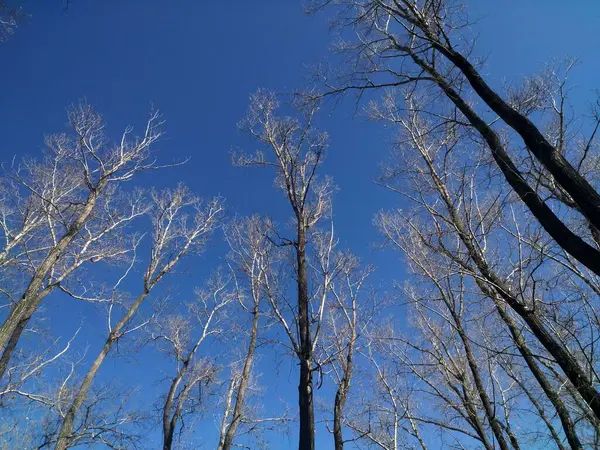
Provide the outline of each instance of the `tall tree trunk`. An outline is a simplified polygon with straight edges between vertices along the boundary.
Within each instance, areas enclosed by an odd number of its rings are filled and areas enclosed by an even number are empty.
[[[343,450],[344,446],[343,433],[342,423],[343,417],[343,409],[346,399],[345,389],[340,386],[336,393],[334,404],[333,437],[334,435],[334,450]]]
[[[246,392],[249,384],[254,356],[255,352],[258,333],[259,314],[258,303],[255,301],[250,339],[248,349],[240,377],[239,385],[237,389],[236,398],[231,421],[227,426],[219,444],[218,450],[231,450],[236,431],[242,418]]]
[[[163,428],[163,450],[171,450],[174,435],[175,423],[171,425],[170,422],[167,427],[168,428]]]
[[[86,200],[82,210],[63,236],[50,251],[36,270],[22,297],[11,311],[0,328],[0,348],[3,348],[3,353],[0,359],[0,379],[4,376],[11,356],[27,324],[38,307],[45,295],[41,295],[46,278],[54,266],[88,219],[94,208],[98,197],[107,182],[101,181],[96,188],[91,191]]]
[[[408,52],[415,63],[433,77],[435,82],[480,134],[490,149],[493,157],[508,183],[519,196],[548,234],[568,253],[600,277],[600,251],[571,231],[554,213],[539,196],[535,190],[528,184],[506,151],[499,136],[471,107],[453,87],[435,70],[409,48],[402,47],[402,50]]]
[[[171,450],[174,436],[178,420],[182,414],[182,410],[183,406],[189,395],[192,389],[195,385],[195,383],[188,383],[182,390],[178,396],[176,405],[167,428],[165,428],[166,433],[165,433],[163,441],[163,450]]]
[[[298,313],[299,341],[300,377],[298,389],[299,393],[299,416],[300,420],[299,441],[299,450],[314,450],[314,435],[315,431],[314,422],[313,388],[312,367],[312,342],[310,330],[308,283],[306,253],[306,229],[302,220],[298,220],[297,241],[296,251],[298,276],[297,280],[298,296]]]
[[[38,293],[37,297],[31,302],[30,307],[22,316],[13,330],[5,346],[0,359],[0,378],[1,380],[8,367],[10,360],[23,332],[32,316],[41,302],[53,289],[52,287],[47,287]]]
[[[556,445],[558,450],[567,450],[563,443],[563,439],[558,433],[555,429],[552,423],[548,418],[543,408],[518,375],[517,376],[511,377],[519,386],[523,391],[527,397],[538,413],[539,416],[545,424],[548,429],[553,440]]]
[[[173,379],[163,407],[163,450],[171,450],[174,436],[178,421],[182,414],[183,407],[192,389],[197,383],[202,382],[200,378],[193,381],[188,380],[188,383],[184,385],[183,389],[177,394],[178,388],[191,366],[195,357],[197,351],[204,339],[205,335],[196,342],[196,343],[185,359],[181,368]],[[173,409],[173,404],[176,407]]]
[[[72,434],[76,415],[86,398],[94,378],[109,352],[113,344],[116,340],[116,336],[111,334],[101,351],[100,351],[81,384],[77,393],[64,418],[59,432],[55,450],[65,450],[71,446],[73,439]]]
[[[453,318],[456,329],[464,348],[467,360],[473,379],[477,391],[489,423],[501,450],[509,450],[509,447],[504,436],[501,425],[497,419],[494,408],[485,389],[483,381],[480,374],[479,368],[471,348],[470,341],[463,328],[461,319],[452,308],[448,308]]]
[[[125,315],[112,330],[107,339],[104,346],[101,350],[90,368],[86,374],[64,418],[60,428],[55,450],[66,450],[70,445],[73,439],[72,433],[76,415],[86,398],[93,381],[102,364],[115,343],[121,337],[121,333],[147,296],[151,290],[146,287],[141,295],[139,296]]]
[[[171,450],[175,430],[177,423],[177,415],[171,415],[171,412],[177,391],[177,389],[183,377],[186,373],[189,366],[189,359],[184,362],[184,363],[182,368],[173,379],[163,407],[163,415],[162,419],[163,425],[163,450]]]
[[[481,254],[455,208],[451,197],[444,184],[436,172],[431,160],[426,154],[422,153],[436,187],[441,196],[460,239],[468,251],[470,259],[475,264],[476,270],[460,258],[455,258],[456,263],[471,271],[479,272],[491,287],[524,321],[538,340],[553,357],[584,400],[590,406],[596,417],[600,419],[600,394],[578,361],[562,343],[556,339],[552,332],[548,330],[536,312],[519,301],[510,288],[490,267],[482,254]],[[453,257],[447,251],[446,256]],[[424,245],[430,245],[427,241]]]
[[[511,290],[490,270],[486,263],[480,260],[478,265],[483,275],[494,288],[499,296],[521,317],[528,326],[533,334],[543,346],[554,358],[556,362],[581,396],[590,407],[597,418],[600,418],[600,394],[594,386],[584,369],[582,368],[577,360],[563,344],[556,339],[552,332],[548,331],[544,324],[535,311],[522,304],[515,296],[511,294]]]
[[[476,281],[482,291],[492,299],[501,318],[508,328],[514,342],[532,374],[555,409],[570,447],[574,450],[583,450],[583,447],[577,435],[574,424],[564,403],[537,363],[523,336],[514,320],[504,308],[504,306],[496,294],[485,284],[480,280]],[[554,434],[553,429],[549,430]]]
[[[183,406],[188,397],[191,390],[195,385],[195,383],[188,383],[182,390],[177,398],[175,409],[171,414],[171,409],[173,405],[177,388],[188,368],[193,356],[192,354],[185,364],[185,370],[180,373],[173,381],[172,385],[163,410],[163,450],[171,450],[175,432],[179,418],[181,417]]]
[[[569,380],[594,413],[595,417],[600,418],[600,393],[596,389],[585,371],[577,360],[563,344],[557,340],[551,331],[547,330],[543,322],[534,310],[522,304],[507,285],[492,270],[482,256],[475,247],[466,233],[462,224],[451,205],[449,210],[460,237],[468,251],[472,260],[480,274],[503,301],[524,320],[533,334],[547,351],[552,355]],[[474,270],[458,258],[457,263],[463,265],[465,269]]]
[[[434,43],[433,45],[453,63],[465,76],[479,97],[503,120],[520,135],[527,146],[536,157],[552,175],[561,186],[571,197],[588,220],[593,224],[595,228],[600,229],[600,195],[568,161],[565,157],[550,144],[536,126],[526,117],[507,104],[483,79],[477,70],[464,56],[450,48]]]
[[[467,413],[468,421],[474,429],[483,445],[486,450],[495,450],[495,446],[489,439],[482,421],[477,413],[476,407],[474,406],[475,402],[464,383],[461,383],[462,393],[461,398]],[[458,388],[455,392],[459,393]]]
[[[334,446],[335,450],[343,450],[344,446],[343,431],[343,412],[350,387],[353,368],[353,360],[356,337],[356,325],[355,323],[351,325],[351,334],[346,355],[346,359],[342,378],[335,396],[334,405],[334,421],[333,426]]]

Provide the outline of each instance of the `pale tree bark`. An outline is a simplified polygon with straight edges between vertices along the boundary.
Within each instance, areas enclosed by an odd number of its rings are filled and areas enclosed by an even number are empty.
[[[89,234],[86,227],[93,217],[98,204],[103,202],[108,187],[130,180],[140,171],[156,167],[149,155],[149,148],[160,136],[158,115],[154,112],[147,124],[143,138],[131,142],[128,135],[133,131],[129,127],[123,135],[120,143],[114,147],[108,147],[103,131],[103,124],[99,115],[85,104],[73,109],[69,115],[75,134],[74,140],[62,135],[50,137],[47,141],[51,155],[46,166],[37,167],[29,174],[34,176],[41,172],[50,173],[48,183],[39,185],[35,179],[24,178],[17,172],[12,176],[44,204],[44,218],[49,229],[50,243],[34,269],[22,296],[11,309],[0,329],[0,346],[4,350],[0,362],[0,377],[4,374],[11,356],[27,324],[45,296],[61,284],[64,278],[86,261],[102,260],[107,255],[87,254],[88,247],[106,234],[115,224],[107,224],[108,230],[89,236],[80,249],[80,257],[56,279],[49,282],[48,277],[52,275],[59,262],[79,236]],[[63,186],[66,192],[56,191],[55,185]]]
[[[330,431],[333,435],[335,450],[342,450],[346,441],[344,437],[345,409],[352,384],[358,341],[373,316],[374,302],[372,307],[360,301],[359,296],[365,282],[374,269],[369,267],[361,269],[358,259],[349,254],[343,254],[339,256],[341,263],[337,280],[331,284],[330,300],[326,306],[324,331],[320,346],[323,354],[321,364],[331,367],[330,371],[337,388],[333,404],[333,423]]]
[[[214,382],[218,372],[218,367],[206,359],[201,357],[201,347],[206,346],[205,341],[222,334],[224,325],[228,319],[228,309],[235,298],[235,294],[228,289],[231,280],[218,272],[209,279],[204,287],[197,292],[197,300],[189,305],[190,314],[187,318],[182,316],[167,317],[158,334],[153,339],[160,339],[167,343],[168,351],[174,355],[177,366],[176,374],[171,380],[168,392],[162,406],[163,450],[171,450],[178,423],[184,416],[190,393],[201,384],[207,386]],[[194,339],[191,335],[198,335]]]
[[[569,282],[583,290],[595,287],[594,280],[587,277],[568,256],[556,256],[539,233],[529,229],[523,234],[521,220],[516,218],[500,187],[489,182],[486,193],[479,193],[474,187],[486,179],[480,177],[479,169],[487,170],[476,155],[462,159],[465,155],[460,148],[461,141],[454,125],[429,123],[420,116],[420,106],[409,102],[410,113],[405,117],[379,112],[381,117],[391,117],[402,128],[402,159],[415,165],[416,171],[404,170],[407,176],[406,185],[398,184],[396,178],[399,171],[391,166],[383,183],[392,189],[405,194],[424,213],[422,217],[431,224],[421,223],[419,214],[381,215],[378,222],[387,238],[406,251],[406,235],[425,251],[419,259],[443,258],[473,279],[482,293],[492,300],[521,357],[546,396],[556,410],[569,444],[574,448],[584,448],[568,410],[557,386],[552,384],[540,364],[545,361],[534,355],[540,350],[532,351],[515,319],[511,316],[510,309],[527,325],[536,346],[540,346],[551,355],[573,385],[574,389],[596,414],[594,407],[596,399],[595,388],[594,355],[589,355],[583,364],[570,345],[575,343],[581,348],[586,347],[556,328],[543,316],[545,308],[535,308],[539,301],[535,294],[535,285],[538,275],[534,272],[540,264],[569,268]],[[510,267],[511,260],[489,260],[496,252],[494,243],[503,234],[509,247],[516,249],[515,267]],[[592,332],[597,328],[593,319],[582,318],[584,326]],[[580,303],[580,310],[587,308],[586,295],[582,295]],[[464,163],[473,159],[470,174]],[[500,268],[507,271],[508,276],[498,272]],[[529,251],[536,257],[530,260]],[[555,308],[561,308],[561,303],[556,303]],[[551,278],[544,283],[553,283]],[[531,264],[541,259],[541,263]]]
[[[233,221],[225,230],[225,236],[231,250],[229,258],[232,269],[241,274],[237,281],[238,297],[243,310],[251,316],[251,321],[244,353],[240,362],[231,367],[231,380],[227,391],[225,405],[221,422],[219,442],[217,449],[222,450],[231,450],[241,424],[252,422],[252,418],[247,414],[247,403],[248,391],[251,386],[251,380],[256,350],[259,337],[259,326],[261,315],[261,304],[265,301],[266,289],[266,280],[273,268],[273,244],[269,241],[266,231],[273,226],[266,220],[254,216],[246,219]],[[249,297],[248,305],[243,299]]]
[[[113,325],[110,313],[108,320],[108,336],[103,347],[98,354],[78,387],[71,403],[64,415],[55,447],[56,449],[64,450],[73,444],[77,437],[72,434],[78,412],[84,403],[97,373],[114,345],[127,334],[140,328],[144,323],[130,328],[131,323],[142,304],[147,298],[153,289],[166,275],[170,273],[183,257],[200,249],[204,241],[212,231],[222,209],[220,202],[216,200],[205,204],[191,195],[183,186],[162,192],[154,192],[152,196],[154,205],[151,211],[152,227],[152,242],[149,261],[143,276],[141,291],[117,323]],[[118,287],[129,271],[115,285],[113,294],[117,294]],[[194,213],[191,220],[186,217],[190,212]],[[113,312],[110,306],[109,313]]]
[[[124,204],[113,205],[112,203],[119,203],[117,198],[104,198],[101,208],[107,215],[96,214],[92,223],[86,223],[80,232],[72,247],[62,255],[61,260],[52,268],[44,287],[37,295],[37,302],[41,301],[55,289],[59,289],[76,299],[81,301],[98,302],[106,301],[91,293],[92,288],[86,287],[84,294],[79,294],[69,288],[72,280],[77,284],[76,275],[79,268],[88,263],[109,262],[118,263],[128,255],[136,244],[136,239],[135,235],[129,237],[123,232],[128,225],[147,212],[147,208],[144,204],[144,199],[138,194],[130,195]],[[0,359],[0,373],[4,373],[7,369],[13,352],[28,322],[23,320],[15,330],[11,336]],[[14,258],[27,259],[29,265],[35,266],[34,258],[36,251],[25,250]],[[54,236],[52,227],[49,233]]]
[[[227,395],[226,407],[221,426],[218,450],[231,450],[235,439],[238,428],[244,419],[244,411],[247,392],[251,379],[251,374],[258,337],[259,312],[258,303],[253,306],[251,313],[252,315],[252,322],[250,326],[250,334],[246,352],[241,370],[233,372]],[[231,399],[235,393],[235,398],[232,405]]]
[[[241,126],[269,150],[270,158],[259,152],[254,155],[243,155],[235,157],[235,163],[245,166],[265,166],[274,168],[278,185],[283,190],[294,213],[294,239],[281,239],[277,244],[292,248],[294,255],[297,297],[296,308],[292,318],[295,326],[291,327],[274,301],[271,302],[288,337],[299,364],[298,402],[300,423],[299,436],[299,450],[315,450],[315,425],[313,395],[314,350],[318,332],[322,309],[322,298],[317,298],[316,316],[310,313],[313,300],[309,291],[308,243],[309,232],[329,211],[332,186],[330,180],[318,181],[317,171],[322,162],[326,145],[326,135],[316,131],[312,123],[316,107],[299,108],[300,120],[276,116],[277,100],[273,94],[260,91],[252,96],[248,116]],[[324,283],[328,284],[331,274],[328,275]]]

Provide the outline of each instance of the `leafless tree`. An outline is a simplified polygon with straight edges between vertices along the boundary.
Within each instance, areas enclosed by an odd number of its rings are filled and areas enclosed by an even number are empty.
[[[218,366],[208,358],[202,357],[201,348],[211,344],[204,342],[223,333],[223,326],[230,321],[228,310],[231,303],[235,301],[235,293],[230,287],[231,279],[224,277],[222,273],[216,272],[203,288],[197,290],[195,301],[189,304],[189,312],[184,316],[179,315],[167,317],[154,338],[166,344],[167,352],[173,356],[176,364],[175,376],[171,379],[168,392],[164,400],[162,408],[163,448],[171,450],[178,423],[187,412],[193,412],[204,405],[199,404],[197,408],[190,395],[197,388],[201,391],[203,386],[214,384],[219,370]],[[202,397],[197,400],[202,403]]]
[[[58,401],[56,394],[51,387],[51,383],[47,381],[43,382],[36,380],[48,367],[59,362],[68,352],[79,331],[79,328],[74,336],[63,346],[57,348],[58,340],[52,343],[52,345],[40,354],[30,356],[7,370],[6,382],[0,390],[0,402],[6,407],[5,402],[8,397],[12,397],[19,396],[31,401],[39,403],[49,407],[55,406]],[[32,391],[30,388],[32,384],[37,385],[44,390],[40,392],[36,389]],[[75,369],[72,362],[71,370]]]
[[[427,448],[422,437],[415,406],[409,383],[402,352],[396,351],[399,347],[394,339],[395,334],[390,324],[383,322],[372,328],[366,335],[358,352],[360,362],[357,366],[357,384],[354,395],[349,397],[350,403],[344,418],[344,423],[352,432],[353,438],[348,440],[370,448],[376,448],[384,450],[397,450],[401,448],[414,448],[415,444],[423,449]],[[415,392],[414,397],[420,399],[425,393]]]
[[[131,138],[132,127],[126,129],[119,143],[112,145],[106,138],[101,117],[88,105],[82,104],[70,110],[69,117],[75,136],[60,134],[48,136],[46,157],[40,161],[25,159],[22,164],[9,171],[5,177],[7,189],[17,187],[17,194],[2,201],[2,228],[5,244],[1,254],[0,264],[7,270],[15,266],[26,275],[19,300],[12,291],[9,296],[11,300],[10,310],[0,329],[0,346],[4,349],[0,361],[0,376],[4,375],[13,352],[27,324],[44,298],[56,288],[65,288],[68,281],[79,268],[85,264],[122,258],[132,248],[121,232],[131,221],[144,213],[146,209],[139,195],[118,195],[117,186],[129,181],[141,171],[157,167],[150,151],[151,146],[160,137],[158,113],[151,114],[142,138]]]
[[[231,250],[229,260],[234,274],[239,273],[236,277],[236,291],[241,308],[252,317],[247,339],[245,353],[239,362],[233,364],[230,371],[230,377],[220,429],[218,450],[230,450],[234,444],[240,425],[248,424],[257,425],[256,419],[251,416],[247,403],[248,392],[251,388],[254,361],[259,337],[259,326],[261,314],[261,308],[265,302],[266,288],[266,278],[271,274],[274,245],[269,241],[265,230],[271,227],[268,222],[256,216],[245,219],[237,219],[231,222],[225,229],[225,237]]]
[[[63,392],[61,388],[73,375],[79,362],[80,358],[74,356],[72,345],[80,331],[80,327],[67,342],[61,343],[60,337],[46,344],[41,338],[39,342],[35,342],[34,350],[22,351],[13,359],[0,388],[0,419],[3,424],[0,430],[0,445],[7,448],[34,448],[39,429],[43,427],[43,420],[50,415],[52,411],[60,407]]]
[[[122,315],[115,324],[113,316],[117,311],[120,294],[120,283],[129,273],[129,268],[116,283],[111,293],[108,311],[108,334],[105,343],[76,390],[70,405],[64,413],[55,448],[63,450],[75,444],[77,439],[73,432],[78,412],[86,400],[88,392],[98,371],[115,344],[125,336],[144,326],[148,321],[143,321],[139,324],[133,323],[139,308],[159,282],[169,274],[184,256],[202,250],[205,241],[215,227],[223,206],[218,199],[206,203],[191,195],[186,188],[180,186],[175,189],[152,193],[153,206],[150,212],[152,227],[152,239],[148,264],[143,274],[142,289],[132,303],[124,305]],[[136,263],[134,258],[131,264]]]
[[[140,395],[140,390],[119,385],[117,380],[114,381],[95,386],[88,392],[87,400],[80,410],[81,416],[85,419],[73,432],[77,445],[86,447],[99,446],[122,450],[143,448],[146,429],[144,429],[150,418],[148,414],[143,411],[131,407],[131,403]],[[64,415],[76,393],[65,386],[61,392],[62,402],[53,414],[48,414],[38,428],[34,449],[52,448],[56,443],[56,438],[62,424]]]
[[[319,350],[323,353],[320,364],[327,366],[336,387],[336,391],[333,403],[333,422],[331,431],[334,438],[334,449],[339,450],[343,449],[346,441],[344,437],[345,409],[353,379],[355,363],[355,355],[359,346],[359,341],[374,314],[375,303],[362,301],[360,296],[366,280],[373,271],[372,267],[361,268],[359,259],[345,252],[336,256],[340,261],[340,273],[330,286],[329,300],[325,307],[324,331]]]
[[[527,213],[519,210],[519,204],[513,196],[502,189],[503,181],[461,125],[443,118],[430,118],[417,95],[409,92],[401,112],[395,95],[389,94],[382,106],[374,107],[373,114],[380,119],[390,120],[399,126],[398,142],[392,164],[387,167],[382,183],[389,188],[404,195],[416,208],[407,213],[399,212],[380,214],[377,222],[387,238],[404,252],[423,274],[426,261],[437,261],[438,267],[447,267],[440,273],[462,274],[472,281],[474,289],[490,302],[509,343],[520,365],[531,375],[560,419],[562,430],[572,448],[583,448],[582,438],[587,431],[578,428],[570,410],[572,399],[565,397],[546,369],[546,365],[562,371],[586,409],[595,415],[594,402],[597,382],[595,353],[590,347],[596,333],[595,319],[589,314],[590,302],[596,296],[597,282],[595,274],[586,270],[544,233],[535,222],[527,221]],[[427,275],[430,280],[438,277],[439,270],[428,269]],[[504,360],[496,358],[497,364],[508,366]],[[571,289],[578,293],[576,300],[570,293]],[[593,419],[588,421],[589,426],[595,427]],[[504,431],[508,421],[499,427]],[[508,378],[514,378],[514,373],[507,373]],[[491,354],[503,353],[496,349]],[[499,430],[494,433],[498,439]]]
[[[329,213],[332,184],[328,179],[318,180],[317,172],[323,160],[327,138],[326,134],[316,131],[313,124],[316,107],[298,108],[300,119],[276,116],[278,105],[275,95],[262,91],[252,96],[247,118],[240,126],[249,132],[254,138],[268,149],[268,157],[262,150],[253,155],[237,155],[234,162],[243,166],[271,167],[275,170],[277,186],[283,190],[294,213],[294,239],[279,238],[275,232],[272,238],[276,245],[291,248],[293,253],[297,300],[294,307],[284,298],[276,298],[270,294],[270,302],[274,312],[284,329],[300,365],[299,394],[300,429],[299,436],[299,450],[314,450],[314,429],[313,376],[315,369],[314,352],[320,329],[325,300],[333,274],[334,267],[329,267],[320,285],[311,291],[309,284],[309,236],[318,223]]]
[[[316,7],[336,5],[339,13],[337,22],[342,29],[351,28],[358,39],[343,42],[339,48],[350,57],[350,63],[338,74],[323,72],[318,75],[328,88],[328,93],[339,93],[354,90],[361,92],[389,87],[410,86],[435,92],[440,101],[428,111],[432,114],[445,114],[438,106],[447,102],[455,107],[448,119],[464,123],[483,141],[504,178],[548,234],[569,254],[596,274],[600,274],[600,251],[581,234],[574,232],[561,218],[535,185],[531,184],[508,150],[500,124],[521,138],[528,152],[553,186],[560,190],[593,230],[598,230],[600,225],[600,195],[592,185],[592,179],[586,179],[580,165],[570,163],[561,133],[554,138],[533,122],[539,117],[539,105],[535,104],[545,88],[534,79],[527,82],[527,95],[507,95],[505,99],[486,82],[480,73],[481,61],[472,55],[476,42],[466,6],[459,1],[449,0],[325,0],[315,2]],[[582,139],[586,156],[595,140],[598,127],[593,125],[590,137]],[[492,110],[496,117],[488,115],[476,103],[481,103]],[[511,99],[519,101],[519,105],[511,104]],[[561,112],[559,103],[552,106]]]

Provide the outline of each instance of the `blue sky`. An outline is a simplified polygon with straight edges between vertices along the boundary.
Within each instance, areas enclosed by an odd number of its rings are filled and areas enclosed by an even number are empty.
[[[192,157],[183,168],[161,171],[159,177],[143,181],[149,185],[173,185],[182,180],[200,196],[221,195],[227,199],[228,215],[262,213],[283,221],[289,212],[284,197],[272,188],[272,174],[255,169],[241,169],[230,166],[230,150],[254,145],[236,131],[236,123],[244,116],[249,95],[259,87],[287,92],[305,84],[308,66],[330,58],[330,37],[326,13],[311,18],[302,14],[302,2],[287,0],[230,1],[76,0],[65,13],[59,0],[27,0],[24,5],[32,18],[7,42],[0,45],[2,95],[0,105],[0,162],[25,155],[39,155],[45,133],[65,130],[67,105],[84,97],[104,115],[109,131],[117,134],[128,124],[142,126],[151,104],[160,109],[164,117],[166,135],[159,145],[163,162]],[[600,36],[600,3],[594,0],[571,2],[556,0],[471,1],[470,12],[482,20],[475,28],[480,35],[478,54],[489,56],[484,74],[496,85],[534,72],[551,57],[576,56],[582,60],[574,75],[576,105],[582,107],[598,85]],[[397,199],[372,183],[387,152],[388,131],[356,114],[353,101],[347,101],[333,110],[323,109],[319,125],[329,132],[331,146],[323,172],[333,176],[340,189],[333,201],[337,231],[343,244],[378,269],[372,281],[385,290],[393,279],[402,279],[403,271],[397,255],[371,249],[377,238],[372,226],[372,217],[379,209],[397,206]],[[62,322],[59,313],[53,326],[60,331],[78,326],[81,315],[88,326],[81,339],[94,347],[104,330],[93,310],[72,303],[56,302],[56,311],[69,310],[68,321]],[[204,279],[224,251],[222,244],[213,245],[191,275],[179,282],[183,292]],[[295,376],[289,369],[281,369],[281,381],[274,372],[263,373],[263,382],[278,389],[294,406]],[[330,437],[320,428],[317,443],[319,449],[332,448]],[[294,434],[275,449],[295,448]],[[109,378],[117,369],[108,363],[103,374]]]

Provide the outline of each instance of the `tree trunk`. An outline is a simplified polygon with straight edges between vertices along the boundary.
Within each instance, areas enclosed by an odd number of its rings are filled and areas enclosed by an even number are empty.
[[[495,445],[489,441],[484,425],[481,420],[474,405],[475,403],[465,385],[461,382],[462,394],[462,401],[467,413],[468,421],[478,435],[481,442],[486,450],[495,450]],[[458,388],[455,392],[459,393]]]
[[[175,427],[170,424],[165,428],[163,428],[163,437],[164,435],[163,444],[163,450],[171,450],[172,446],[173,439],[174,433],[174,428]]]
[[[188,397],[191,390],[195,385],[195,383],[188,383],[182,390],[177,398],[177,400],[174,411],[171,413],[172,406],[177,392],[177,388],[188,369],[194,355],[193,351],[184,364],[184,368],[174,379],[163,410],[163,450],[171,450],[174,436],[178,420],[181,417],[183,405]]]
[[[497,310],[502,320],[506,324],[519,352],[525,361],[529,369],[547,397],[554,407],[559,418],[564,432],[571,449],[576,450],[583,450],[583,447],[576,433],[575,426],[569,414],[568,410],[559,395],[538,365],[526,342],[518,328],[514,320],[504,309],[496,294],[480,280],[476,280],[481,290],[494,301]]]
[[[595,273],[600,276],[600,251],[589,244],[570,230],[543,201],[534,189],[530,187],[505,150],[497,133],[483,121],[460,95],[444,80],[442,76],[409,49],[403,47],[403,51],[409,51],[414,62],[432,76],[436,83],[480,134],[486,142],[491,151],[493,157],[508,183],[519,196],[548,234],[566,251],[584,265]]]
[[[546,329],[543,323],[535,312],[518,301],[517,297],[512,294],[510,289],[489,267],[485,261],[470,242],[460,224],[455,222],[460,235],[471,256],[473,261],[483,277],[503,300],[523,319],[533,334],[547,351],[553,356],[556,362],[581,396],[593,411],[596,417],[600,419],[600,393],[595,388],[584,370],[575,358],[560,342],[556,340],[552,333]]]
[[[0,379],[2,379],[8,367],[12,355],[20,339],[20,338],[33,314],[41,302],[52,289],[45,289],[43,292],[39,293],[37,297],[30,304],[30,308],[21,315],[20,319],[17,320],[19,313],[15,316],[16,324],[5,346],[0,359]],[[7,320],[11,320],[10,316]]]
[[[333,425],[334,447],[335,450],[343,450],[344,446],[343,433],[342,423],[343,417],[343,408],[346,401],[347,395],[347,390],[341,386],[336,393],[334,407],[334,421]],[[345,383],[345,380],[342,381]]]
[[[512,294],[511,290],[491,269],[470,241],[457,217],[451,212],[454,216],[452,219],[462,240],[469,252],[472,260],[483,277],[502,300],[522,318],[533,334],[547,351],[553,356],[556,362],[579,393],[592,410],[597,418],[600,418],[600,393],[595,388],[584,370],[572,354],[554,337],[552,332],[548,331],[536,313],[518,301],[517,297]],[[460,264],[464,264],[464,261],[456,261]]]
[[[138,309],[149,293],[149,289],[145,288],[142,294],[139,296],[125,315],[113,329],[107,339],[104,346],[97,356],[94,362],[88,371],[75,396],[63,420],[59,433],[59,437],[54,450],[66,450],[69,446],[73,438],[72,433],[76,415],[86,398],[92,383],[100,367],[114,344],[119,338],[123,329]]]
[[[94,378],[109,352],[116,338],[111,334],[84,378],[75,397],[64,418],[60,429],[56,445],[54,450],[65,450],[70,447],[73,440],[72,432],[77,412],[85,400]]]
[[[343,412],[351,382],[353,367],[353,360],[356,337],[356,322],[351,325],[351,334],[349,341],[344,370],[342,379],[337,390],[334,402],[334,422],[333,426],[334,446],[335,450],[343,450],[344,446],[343,431]]]
[[[585,216],[596,228],[600,230],[600,195],[568,161],[565,157],[552,146],[538,129],[529,119],[518,112],[504,101],[494,90],[490,88],[472,64],[462,55],[452,49],[448,49],[441,45],[434,44],[465,76],[479,97],[503,120],[520,135],[527,146],[536,157],[552,175],[561,186],[571,197]]]
[[[455,208],[449,193],[433,167],[431,161],[427,155],[423,154],[431,175],[440,194],[460,239],[468,251],[471,260],[475,265],[477,270],[495,292],[524,320],[534,335],[544,347],[554,358],[572,384],[592,410],[597,418],[600,418],[600,393],[595,388],[585,371],[574,357],[545,327],[543,323],[535,312],[518,301],[517,297],[512,294],[512,290],[496,274],[490,267],[473,242]],[[473,271],[471,267],[459,258],[454,261],[466,269]],[[451,254],[445,253],[451,258]]]
[[[259,312],[257,303],[255,303],[250,339],[244,365],[240,376],[240,380],[236,396],[234,408],[232,415],[232,419],[230,423],[227,427],[218,450],[231,450],[237,428],[242,418],[245,396],[249,381],[255,352],[258,333]]]
[[[501,450],[510,450],[504,436],[502,429],[498,420],[496,419],[495,410],[490,400],[481,377],[478,366],[472,351],[469,339],[466,335],[462,326],[461,320],[453,309],[448,308],[453,318],[457,332],[462,342],[465,352],[468,364],[480,399],[489,423],[495,436]]]
[[[181,380],[187,371],[189,360],[184,362],[182,369],[177,374],[172,382],[163,407],[163,416],[162,420],[163,424],[163,450],[171,450],[175,428],[177,420],[176,416],[171,417],[171,411],[177,390]]]
[[[164,433],[163,440],[163,450],[171,450],[174,436],[178,420],[181,417],[183,405],[188,397],[191,390],[194,387],[195,383],[190,383],[184,387],[177,398],[175,409],[169,419],[170,411],[165,409],[163,432]],[[183,376],[179,378],[176,384],[174,382],[175,390],[172,391],[173,396],[176,392],[176,386],[181,380]],[[172,407],[172,402],[175,397],[171,397],[169,408]]]
[[[87,198],[82,210],[63,236],[47,255],[35,272],[21,299],[12,310],[0,328],[0,348],[3,348],[3,354],[0,360],[0,379],[4,376],[9,361],[23,331],[45,295],[40,295],[46,278],[54,266],[85,223],[95,207],[98,196],[105,186],[106,182],[101,181],[95,189],[91,191]]]
[[[306,254],[306,230],[302,220],[298,220],[298,238],[296,251],[298,276],[297,282],[298,294],[298,313],[299,341],[300,377],[298,389],[299,393],[299,416],[300,420],[299,441],[299,450],[314,450],[314,416],[313,393],[312,364],[312,342],[310,329],[308,284]]]

